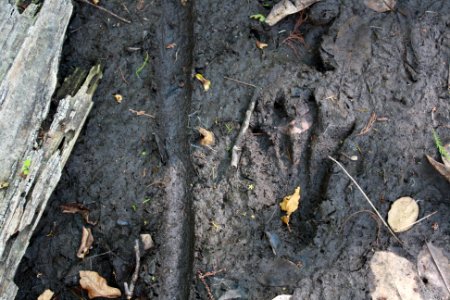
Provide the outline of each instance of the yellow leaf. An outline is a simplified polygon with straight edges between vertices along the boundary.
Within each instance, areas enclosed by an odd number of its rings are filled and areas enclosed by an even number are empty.
[[[113,95],[116,101],[116,102],[120,104],[122,102],[123,98],[124,97],[120,94],[115,94]]]
[[[204,146],[209,146],[214,144],[215,142],[214,135],[212,132],[200,127],[196,129],[198,130],[198,131],[202,137],[200,141],[200,144]]]
[[[211,81],[210,81],[203,76],[202,74],[198,73],[195,76],[195,78],[201,82],[205,91],[208,91],[211,85]]]
[[[117,298],[121,296],[121,292],[119,289],[108,286],[106,279],[100,276],[97,272],[91,271],[79,271],[80,277],[80,284],[82,288],[88,290],[88,296],[90,299],[98,297],[111,298]]]
[[[300,187],[297,187],[292,195],[289,195],[283,198],[283,200],[280,204],[280,208],[284,211],[286,212],[286,216],[281,217],[282,222],[288,225],[289,226],[290,215],[298,209],[300,198]]]

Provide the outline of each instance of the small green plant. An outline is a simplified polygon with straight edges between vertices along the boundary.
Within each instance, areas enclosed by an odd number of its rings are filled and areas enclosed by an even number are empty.
[[[147,157],[147,153],[148,154],[146,150],[144,150],[141,152],[141,156],[145,157],[146,155]]]
[[[258,20],[260,22],[265,22],[266,18],[264,15],[260,14],[253,14],[255,15],[251,15],[250,18],[253,19]]]
[[[247,188],[249,191],[253,191],[255,187],[255,185],[253,184],[248,184]]]
[[[450,155],[445,148],[440,138],[435,130],[433,130],[433,138],[436,146],[440,154],[448,160],[450,160]]]
[[[151,198],[149,197],[145,197],[142,203],[145,204],[150,202],[151,200]]]
[[[134,212],[136,212],[138,208],[136,204],[133,203],[131,206],[131,208],[132,208]]]
[[[140,74],[146,66],[148,64],[149,58],[148,52],[145,53],[145,58],[143,63],[135,72],[136,76],[139,78],[140,78]]]
[[[26,159],[23,163],[21,170],[21,175],[26,176],[29,174],[30,170],[31,163],[31,159]]]
[[[228,135],[229,135],[233,132],[234,128],[234,127],[233,123],[229,122],[224,124],[227,134]]]

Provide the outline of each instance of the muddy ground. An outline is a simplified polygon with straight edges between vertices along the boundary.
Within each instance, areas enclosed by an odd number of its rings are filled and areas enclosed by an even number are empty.
[[[151,233],[156,247],[143,253],[135,299],[208,299],[207,291],[197,272],[219,271],[205,280],[216,299],[270,299],[279,294],[295,294],[298,299],[369,299],[371,275],[368,264],[375,250],[391,250],[413,261],[427,239],[450,253],[450,185],[426,162],[425,153],[437,157],[432,135],[434,128],[445,142],[450,140],[450,105],[448,89],[450,42],[450,1],[399,1],[394,12],[378,13],[367,8],[362,1],[320,1],[301,15],[292,15],[272,28],[248,17],[257,13],[268,14],[270,1],[244,1],[188,0],[184,6],[177,0],[101,1],[103,6],[130,20],[131,24],[124,23],[94,8],[75,1],[75,8],[61,60],[60,80],[78,67],[88,68],[99,62],[104,66],[104,75],[94,98],[94,107],[17,273],[18,299],[35,299],[46,287],[55,291],[58,299],[88,299],[78,284],[78,270],[96,270],[112,285],[120,288],[131,279],[135,263],[133,244],[139,234]],[[356,187],[327,156],[341,160],[385,217],[392,202],[400,196],[410,196],[419,201],[420,218],[434,211],[438,213],[399,236],[405,244],[401,245],[365,210],[371,209]],[[84,222],[80,216],[61,213],[60,204],[76,202],[90,208],[91,219],[99,221],[92,229],[95,241],[89,254],[83,261],[76,257]],[[230,167],[231,150],[252,96],[258,99],[242,148],[238,169]],[[280,220],[279,201],[301,186],[301,205],[291,218],[290,231]],[[199,125],[215,133],[216,144],[211,147],[201,147],[196,129]],[[197,71],[213,82],[207,93],[193,76]],[[379,118],[367,133],[360,134],[374,112]],[[261,51],[255,45],[257,39],[269,46]],[[298,130],[305,121],[312,125],[306,132]],[[117,103],[112,96],[117,93],[123,95],[122,103]],[[298,31],[292,32],[299,18],[303,18]],[[136,74],[148,54],[148,64]],[[129,109],[149,114],[139,116]],[[430,113],[436,107],[434,120]]]

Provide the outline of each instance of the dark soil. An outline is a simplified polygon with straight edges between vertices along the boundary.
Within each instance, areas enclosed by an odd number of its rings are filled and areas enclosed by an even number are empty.
[[[35,299],[46,288],[52,289],[59,299],[88,299],[78,284],[78,270],[93,270],[105,277],[110,285],[123,289],[123,283],[130,281],[135,265],[133,245],[139,234],[151,233],[156,246],[143,254],[135,299],[208,299],[207,290],[197,276],[198,272],[220,271],[205,279],[216,299],[271,299],[279,294],[295,294],[298,299],[370,299],[370,272],[368,263],[376,250],[391,250],[413,261],[427,239],[450,252],[450,208],[449,183],[428,164],[424,154],[438,156],[432,137],[434,128],[446,143],[450,138],[450,105],[448,87],[450,43],[450,1],[399,1],[394,12],[378,13],[366,8],[362,1],[321,0],[301,15],[292,15],[271,28],[248,17],[256,13],[269,14],[262,1],[188,0],[184,6],[177,0],[101,1],[103,6],[132,21],[126,24],[94,8],[74,1],[75,8],[61,62],[60,80],[79,67],[89,68],[99,62],[104,68],[104,75],[94,98],[94,107],[17,273],[18,299]],[[419,201],[420,218],[434,211],[439,212],[399,236],[405,244],[401,245],[367,211],[369,206],[355,186],[330,159],[329,155],[341,160],[385,217],[394,199],[408,195]],[[84,222],[80,216],[61,213],[60,205],[72,202],[83,204],[91,210],[91,219],[99,221],[92,227],[95,243],[84,261],[76,257]],[[254,92],[258,99],[243,146],[238,170],[230,167],[231,150]],[[291,216],[290,231],[281,221],[280,203],[284,196],[292,194],[296,186],[302,187],[300,209]],[[199,145],[198,126],[215,132],[216,144],[210,148]],[[193,76],[197,71],[212,81],[211,89],[205,92]],[[299,27],[304,41],[288,38],[298,18],[306,18]],[[380,118],[367,133],[361,134],[373,111]],[[311,128],[304,133],[295,132],[303,121],[312,122]],[[270,45],[261,51],[254,45],[257,39]],[[121,104],[116,103],[113,96],[116,92],[124,96]],[[156,116],[136,116],[130,109]],[[137,74],[148,53],[149,63]],[[259,87],[250,86],[226,78],[233,78]],[[172,43],[177,44],[172,50],[165,47]],[[430,113],[436,107],[435,119]]]

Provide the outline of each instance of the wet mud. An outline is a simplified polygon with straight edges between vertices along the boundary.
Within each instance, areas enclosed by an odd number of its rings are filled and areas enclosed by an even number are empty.
[[[367,8],[362,1],[320,1],[301,14],[291,15],[272,28],[248,17],[257,13],[267,15],[266,1],[161,1],[157,0],[101,1],[103,6],[132,21],[126,24],[98,10],[75,1],[75,8],[61,60],[60,79],[79,67],[87,68],[99,62],[104,66],[104,76],[94,97],[94,107],[24,257],[15,279],[19,287],[18,299],[34,299],[47,288],[53,289],[58,299],[88,299],[78,283],[79,270],[96,270],[113,286],[123,289],[123,282],[130,282],[135,266],[134,242],[140,234],[151,233],[155,248],[142,252],[135,299],[209,299],[208,291],[198,273],[215,272],[204,280],[215,299],[270,299],[280,294],[294,294],[294,299],[370,299],[370,271],[368,263],[376,250],[390,250],[414,261],[426,239],[450,253],[450,185],[426,162],[425,153],[438,158],[432,135],[433,128],[445,142],[450,142],[449,58],[450,46],[448,1],[399,1],[394,12],[378,13]],[[403,195],[419,200],[420,218],[434,211],[439,212],[399,236],[404,244],[399,244],[369,211],[370,207],[355,186],[327,156],[340,160],[371,199],[382,215],[386,216],[392,202]],[[90,225],[95,241],[89,254],[82,260],[76,257],[84,221],[80,216],[61,213],[60,205],[73,202],[87,206],[96,225]],[[238,169],[231,167],[231,151],[253,96],[257,101],[241,149]],[[290,229],[279,220],[284,214],[278,205],[284,197],[293,193],[296,186],[301,188],[300,208],[291,216]],[[216,143],[209,147],[201,146],[198,126],[214,132]],[[193,76],[202,73],[212,84],[207,92]],[[256,48],[256,40],[269,44],[264,50]],[[120,104],[114,100],[115,93],[124,96]],[[366,126],[375,113],[376,118],[371,127]]]

